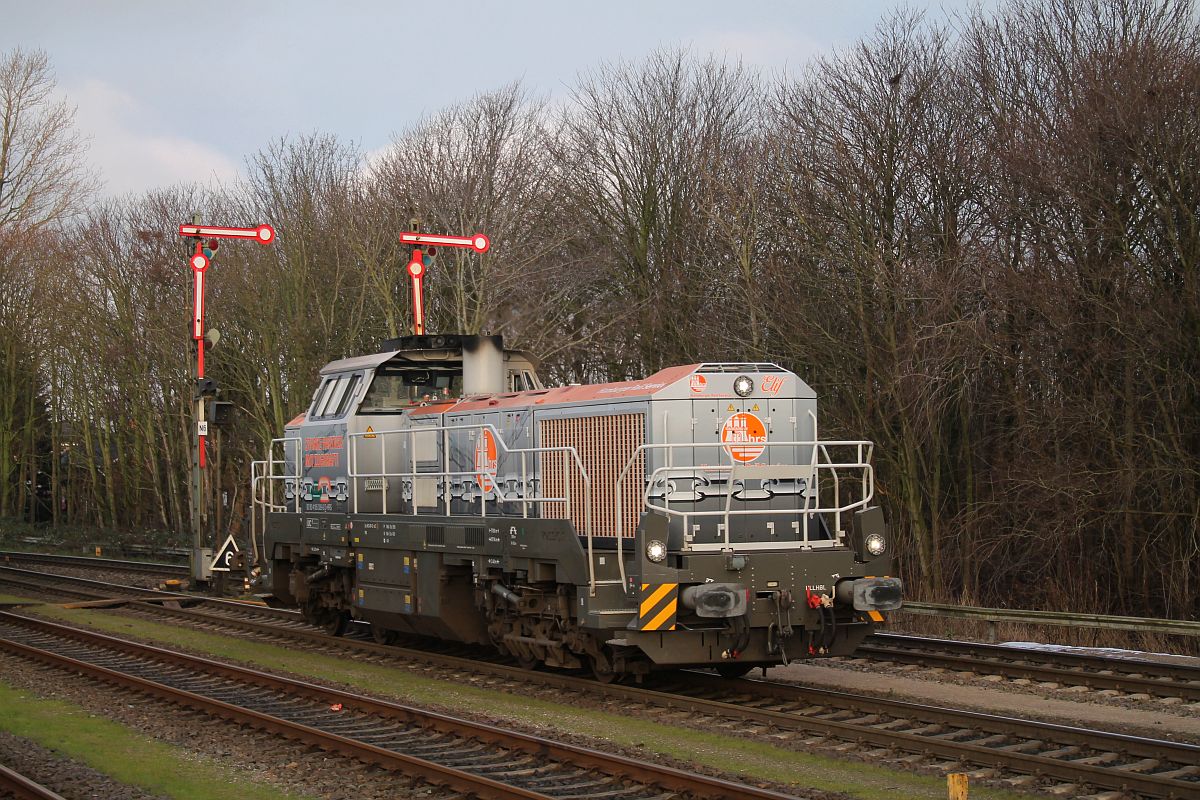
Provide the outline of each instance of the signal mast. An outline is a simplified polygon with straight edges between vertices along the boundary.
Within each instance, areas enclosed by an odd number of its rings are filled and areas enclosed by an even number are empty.
[[[208,435],[208,422],[205,411],[207,399],[214,399],[219,391],[214,381],[205,377],[204,370],[205,337],[204,320],[204,302],[205,276],[220,239],[254,240],[263,245],[271,244],[277,236],[272,226],[265,224],[250,228],[200,225],[200,214],[195,214],[192,224],[180,224],[178,232],[180,236],[195,239],[195,250],[188,260],[193,274],[193,304],[192,337],[196,346],[195,381],[194,395],[196,424],[196,434],[192,470],[191,512],[192,530],[191,578],[194,585],[206,584],[211,573],[211,548],[205,548],[205,533],[208,505],[205,501],[204,472],[206,468],[206,439]],[[204,238],[209,238],[206,248]]]

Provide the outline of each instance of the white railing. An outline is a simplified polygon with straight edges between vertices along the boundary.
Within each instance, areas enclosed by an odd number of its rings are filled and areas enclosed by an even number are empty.
[[[353,514],[358,512],[359,480],[381,480],[381,513],[387,514],[388,479],[392,478],[412,480],[412,511],[417,514],[417,480],[441,480],[445,516],[451,516],[452,479],[474,477],[479,485],[480,516],[486,519],[489,494],[498,502],[520,503],[523,518],[529,518],[530,504],[549,503],[564,503],[566,520],[572,518],[570,467],[574,463],[584,488],[583,506],[587,543],[590,590],[594,594],[596,585],[591,506],[591,482],[575,447],[510,448],[494,425],[485,423],[474,425],[446,426],[419,426],[348,434],[349,460],[348,478],[351,484]],[[500,464],[501,453],[521,457],[521,493],[508,494],[502,489],[495,467],[477,466],[470,470],[452,470],[450,463],[450,434],[471,432],[482,437],[485,431],[491,434],[497,448],[496,467]],[[564,493],[561,497],[531,494],[529,456],[548,456],[552,453],[560,453],[563,459]],[[441,470],[420,471],[416,435],[440,432],[442,440]],[[409,471],[389,472],[387,468],[387,449],[384,445],[388,437],[408,437]],[[380,465],[378,472],[363,472],[358,469],[359,441],[373,441],[378,447]]]
[[[723,518],[724,542],[712,545],[717,549],[729,547],[729,522],[731,517],[772,515],[782,513],[780,508],[756,508],[732,509],[732,502],[737,491],[735,484],[740,481],[777,479],[804,481],[804,504],[794,512],[802,515],[827,513],[834,515],[836,535],[843,536],[842,514],[865,506],[874,496],[874,472],[870,462],[872,443],[867,441],[769,442],[765,447],[811,447],[815,454],[820,453],[824,459],[807,465],[729,464],[660,467],[651,473],[642,494],[643,505],[648,509],[686,520],[701,517],[719,517]],[[664,495],[658,503],[651,495],[656,487],[670,477],[698,477],[711,483],[713,478],[729,484],[724,492],[725,508],[705,511],[685,510],[670,507],[670,494]],[[861,496],[857,500],[841,501],[841,481],[838,470],[861,470]],[[658,450],[726,448],[724,444],[644,445],[637,450]],[[832,481],[833,504],[821,506],[819,499],[821,473],[828,473]],[[857,453],[852,461],[832,462],[828,452],[829,447],[855,447]],[[621,479],[617,481],[617,504],[621,503]],[[808,544],[806,529],[805,538],[796,543],[802,545]],[[700,549],[705,545],[695,544],[690,549]],[[739,543],[739,547],[747,547],[747,543]],[[636,451],[629,464],[638,456]],[[814,495],[819,501],[813,505]]]
[[[833,515],[835,542],[844,538],[843,514],[865,507],[874,497],[873,443],[864,440],[822,441],[816,439],[816,420],[811,411],[814,436],[812,441],[754,442],[768,454],[772,448],[808,449],[812,456],[807,464],[735,463],[729,442],[686,442],[640,445],[630,455],[615,482],[616,520],[623,520],[623,485],[638,459],[662,451],[667,463],[647,474],[641,493],[641,508],[683,520],[684,550],[698,552],[772,549],[810,547],[808,520],[819,513]],[[594,596],[596,588],[595,552],[592,525],[592,482],[574,446],[510,448],[493,424],[421,426],[348,434],[348,466],[352,513],[359,513],[360,492],[374,491],[360,482],[378,479],[382,514],[388,513],[388,479],[411,480],[411,513],[419,514],[417,480],[441,480],[442,492],[437,505],[451,517],[452,479],[474,478],[479,487],[480,517],[487,518],[487,501],[519,503],[524,519],[537,504],[563,503],[567,520],[572,519],[571,468],[573,464],[583,485],[584,533],[586,537],[590,589]],[[264,530],[267,510],[286,511],[288,506],[275,503],[274,480],[293,480],[296,513],[301,509],[302,449],[299,437],[272,440],[267,460],[252,463],[252,496],[255,509],[261,510]],[[746,480],[790,480],[803,483],[803,506],[792,508],[771,507],[733,508],[735,494],[746,493]],[[730,542],[731,522],[736,518],[791,514],[800,518],[796,539],[761,542]],[[497,449],[496,466],[479,465],[467,470],[450,469],[450,434],[472,432],[481,437],[485,431],[492,435]],[[671,482],[682,477],[723,485],[724,507],[696,511],[692,500],[687,508],[671,507]],[[556,452],[563,458],[563,496],[538,495],[530,478],[543,474],[537,461],[530,465],[530,456],[547,457]],[[506,493],[496,473],[502,454],[520,457],[521,491]],[[417,435],[441,434],[440,469],[419,468],[430,460],[418,458]],[[721,517],[719,542],[694,542],[689,532],[692,518]],[[407,470],[388,471],[386,443],[408,436]],[[687,450],[689,454],[715,448],[720,464],[676,464],[675,452]],[[274,446],[296,442],[295,475],[275,473],[288,459],[274,459]],[[359,449],[371,441],[378,450],[379,470],[359,471]],[[843,499],[842,471],[859,470],[857,499]],[[617,564],[622,584],[626,583],[623,548],[626,531],[617,530]],[[851,457],[835,462],[829,450],[836,448],[853,448]],[[821,503],[823,477],[828,479],[832,503]],[[258,513],[252,514],[252,538],[257,556]],[[651,496],[660,485],[668,488],[660,497]]]
[[[261,530],[264,538],[263,551],[265,552],[266,515],[270,511],[287,511],[287,505],[275,503],[275,481],[293,481],[294,504],[296,513],[300,513],[300,482],[303,477],[301,466],[301,437],[283,437],[270,440],[266,459],[251,462],[251,539],[254,562],[259,562],[260,552],[258,544],[259,520],[260,512],[262,516]],[[286,446],[288,442],[294,442],[296,446],[294,463],[296,474],[276,473],[276,465],[286,468],[287,462]],[[275,458],[275,446],[282,446],[284,450],[280,459]]]
[[[835,542],[843,539],[842,514],[866,506],[874,496],[874,471],[870,462],[874,444],[868,441],[813,441],[753,443],[768,452],[772,448],[810,448],[812,455],[808,465],[734,463],[728,442],[694,442],[641,445],[632,453],[616,480],[615,504],[618,509],[623,507],[623,482],[640,457],[653,451],[664,451],[667,463],[648,475],[641,496],[643,508],[682,520],[684,535],[682,550],[697,552],[718,552],[732,549],[735,543],[738,551],[812,547],[808,532],[808,519],[815,514],[833,514],[835,523],[834,530]],[[775,479],[804,481],[802,507],[794,509],[771,507],[733,509],[732,504],[739,480],[744,492],[746,479],[761,480]],[[731,519],[736,518],[796,513],[799,517],[799,538],[793,541],[730,542]],[[710,483],[715,478],[726,483],[724,508],[701,511],[670,507],[669,479],[681,477],[700,479]],[[719,517],[724,521],[718,526],[721,542],[691,542],[689,520],[701,517]],[[675,465],[675,451],[682,450],[692,451],[717,449],[719,457],[729,462],[710,465]],[[840,470],[861,470],[860,498],[843,503]],[[831,505],[821,505],[819,478],[823,471],[831,477],[833,501]],[[829,448],[854,447],[855,457],[853,461],[833,462]],[[622,580],[626,580],[623,555],[624,531],[617,531],[617,554]],[[658,502],[651,496],[657,486],[666,484],[668,489]]]

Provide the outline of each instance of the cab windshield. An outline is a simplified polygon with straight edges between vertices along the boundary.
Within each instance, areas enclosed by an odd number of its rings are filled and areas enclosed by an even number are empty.
[[[462,396],[462,372],[424,368],[384,366],[377,371],[360,405],[360,413],[383,412],[395,410],[426,402],[437,402]]]

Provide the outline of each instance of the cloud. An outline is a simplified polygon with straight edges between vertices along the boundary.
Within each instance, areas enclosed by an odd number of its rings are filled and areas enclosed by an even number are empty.
[[[722,31],[697,36],[692,42],[692,50],[697,53],[711,53],[741,60],[746,66],[772,70],[801,67],[813,57],[827,51],[827,45],[809,37],[781,31]]]
[[[63,87],[64,97],[69,104],[77,106],[75,124],[78,132],[91,141],[85,159],[99,171],[104,184],[102,194],[109,196],[143,192],[180,183],[226,182],[235,179],[239,172],[237,164],[226,155],[200,141],[165,131],[162,120],[134,97],[103,81],[90,79],[77,87]]]
[[[364,176],[368,176],[372,175],[381,166],[384,161],[391,153],[395,146],[393,140],[376,148],[370,149],[363,152],[360,164],[360,170]]]

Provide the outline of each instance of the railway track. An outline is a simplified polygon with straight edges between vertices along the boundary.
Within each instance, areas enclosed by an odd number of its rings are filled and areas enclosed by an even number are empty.
[[[955,671],[1071,686],[1085,686],[1092,689],[1146,694],[1152,697],[1177,697],[1187,702],[1200,702],[1200,669],[1186,665],[1059,651],[1048,652],[1007,646],[886,633],[872,635],[858,650],[855,656],[925,668],[934,667]],[[17,551],[0,551],[0,563],[31,563],[179,576],[189,575],[189,568],[185,565],[66,555],[40,554]]]
[[[429,669],[444,678],[488,675],[496,689],[522,685],[558,692],[568,691],[666,710],[669,721],[752,732],[774,732],[807,745],[841,750],[850,744],[875,758],[907,764],[939,758],[943,763],[976,767],[976,777],[1007,778],[1017,785],[1052,782],[1051,789],[1061,794],[1085,793],[1088,787],[1149,797],[1200,797],[1200,746],[822,690],[751,680],[729,681],[699,674],[682,675],[644,687],[604,686],[576,676],[550,672],[532,673],[506,664],[486,662],[473,652],[468,658],[422,650],[384,646],[359,638],[333,638],[306,625],[296,613],[207,599],[198,608],[165,608],[147,603],[133,604],[139,613],[177,618],[219,631],[237,631],[294,647],[298,640],[325,652],[344,655],[348,648],[376,658]]]
[[[190,575],[190,570],[187,565],[105,558],[85,556],[31,553],[18,551],[0,551],[0,563],[11,564],[18,563],[81,567],[90,569],[160,574],[178,577]]]
[[[1010,679],[1021,679],[1129,693],[1141,693],[1154,697],[1177,697],[1187,702],[1200,702],[1200,669],[1188,665],[1057,651],[1040,651],[1024,648],[893,634],[875,634],[856,650],[855,656],[925,668],[936,667],[954,671],[1000,675]]]
[[[64,800],[62,796],[11,769],[0,764],[0,797],[9,797],[18,800]]]
[[[1176,697],[1185,702],[1200,702],[1200,669],[1189,665],[1056,651],[1050,652],[988,644],[893,634],[875,634],[857,650],[856,657],[928,668],[934,667],[979,675],[999,675],[1011,680],[1026,680],[1063,686],[1085,686],[1094,690],[1146,695],[1159,698]],[[59,578],[57,591],[66,596],[92,598],[112,596],[112,584],[67,576],[53,576]],[[188,568],[67,556],[68,561],[56,561],[57,557],[34,557],[50,559],[42,563],[63,563],[100,569],[110,564],[133,564],[132,570],[150,572],[145,566],[164,568],[164,574],[186,574]],[[0,566],[0,584],[38,592],[44,579],[41,573]],[[153,595],[162,593],[144,588],[124,587],[119,591]],[[74,586],[90,587],[91,591],[77,591]],[[13,555],[25,557],[30,554],[18,553]]]
[[[809,745],[825,745],[837,750],[851,743],[875,757],[906,763],[930,758],[975,766],[977,778],[1011,777],[1019,785],[1040,780],[1058,781],[1053,790],[1070,793],[1072,786],[1081,784],[1111,791],[1128,791],[1144,797],[1200,797],[1200,746],[946,708],[755,680],[730,681],[701,673],[684,673],[640,687],[598,684],[586,678],[555,672],[536,672],[480,659],[377,644],[361,638],[335,638],[309,627],[292,612],[211,602],[198,608],[180,609],[139,606],[155,616],[165,615],[215,629],[234,630],[294,647],[298,640],[330,654],[342,655],[349,649],[381,659],[421,664],[446,680],[467,680],[485,674],[494,680],[494,688],[511,690],[516,685],[530,685],[562,695],[564,691],[665,710],[669,720],[717,730],[736,722],[734,730],[773,731]]]
[[[787,795],[562,743],[313,684],[297,681],[6,612],[0,612],[0,647],[22,657],[210,714],[419,778],[455,791],[500,798],[606,798],[612,800],[664,800],[671,797],[783,800]]]
[[[145,587],[122,585],[75,576],[41,572],[20,568],[0,565],[0,587],[8,587],[39,596],[47,595],[88,600],[96,600],[108,598],[165,597],[188,599],[188,595]]]

